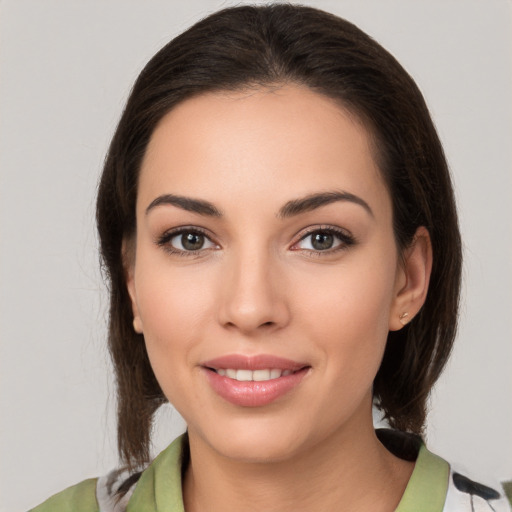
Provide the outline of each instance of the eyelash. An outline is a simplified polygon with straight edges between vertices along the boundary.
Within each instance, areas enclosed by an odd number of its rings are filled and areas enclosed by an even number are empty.
[[[293,246],[295,246],[309,237],[314,234],[320,233],[334,236],[340,242],[338,246],[326,250],[302,249],[292,249],[294,250],[309,253],[309,256],[317,257],[328,256],[346,250],[357,243],[357,241],[354,236],[345,230],[344,230],[330,226],[322,226],[318,227],[316,226],[306,230],[301,237]]]
[[[203,252],[210,249],[204,249],[185,251],[178,249],[169,244],[172,239],[178,236],[186,234],[194,234],[203,236],[214,245],[214,243],[204,229],[193,226],[185,226],[183,227],[173,229],[166,232],[158,238],[156,242],[158,246],[162,247],[164,250],[170,254],[184,257],[197,256]]]
[[[311,256],[320,257],[334,254],[340,251],[346,250],[357,242],[354,236],[348,232],[344,230],[330,226],[310,227],[292,247],[292,250],[307,253]],[[178,236],[186,234],[192,234],[204,236],[210,243],[215,244],[205,230],[194,226],[185,226],[167,231],[156,240],[156,244],[161,247],[170,254],[185,257],[190,257],[197,256],[206,251],[212,250],[212,248],[203,248],[196,250],[185,251],[174,247],[170,244],[171,240]],[[338,239],[339,245],[329,249],[324,250],[304,249],[293,249],[293,247],[305,240],[312,235],[319,233],[331,235]]]

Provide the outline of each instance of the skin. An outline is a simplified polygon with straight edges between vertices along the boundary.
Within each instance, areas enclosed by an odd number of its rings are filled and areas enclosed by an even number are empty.
[[[152,367],[165,395],[187,421],[192,458],[183,485],[186,511],[293,510],[363,510],[395,510],[414,466],[393,456],[377,441],[372,424],[372,383],[380,364],[389,330],[401,329],[400,313],[407,312],[410,320],[420,309],[426,296],[432,256],[427,231],[420,227],[414,244],[399,258],[392,227],[392,203],[372,153],[369,136],[363,124],[333,101],[298,85],[285,85],[271,89],[206,94],[183,102],[163,118],[151,138],[141,169],[137,205],[137,231],[127,272],[127,284],[132,301],[135,329],[144,335]],[[269,354],[306,363],[310,367],[299,385],[279,399],[263,407],[243,407],[227,402],[211,388],[201,362],[228,354]],[[367,203],[342,200],[284,218],[277,213],[290,201],[323,191],[345,191]],[[166,193],[212,202],[222,216],[203,215],[169,204],[149,205]],[[165,238],[168,231],[182,226],[199,228],[207,235],[202,250],[186,253],[178,235]],[[317,251],[308,229],[335,228],[353,239],[333,237],[333,248]]]

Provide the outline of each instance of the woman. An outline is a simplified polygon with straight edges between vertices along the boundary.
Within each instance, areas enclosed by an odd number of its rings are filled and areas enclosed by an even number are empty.
[[[446,363],[455,336],[461,269],[460,239],[451,182],[441,146],[418,88],[393,57],[352,24],[315,9],[287,5],[229,8],[205,19],[168,44],[148,64],[136,82],[110,147],[98,193],[97,221],[111,295],[109,342],[116,370],[119,397],[118,448],[126,469],[66,490],[35,510],[294,510],[509,510],[502,494],[452,471],[446,462],[427,451],[421,441],[428,395]],[[186,419],[188,431],[150,464],[148,451],[152,416],[168,399]],[[381,409],[393,430],[374,432],[371,404]]]

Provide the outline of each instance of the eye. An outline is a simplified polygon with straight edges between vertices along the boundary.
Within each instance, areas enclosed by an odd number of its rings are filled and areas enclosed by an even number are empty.
[[[218,247],[206,234],[197,229],[186,228],[182,228],[167,232],[159,238],[157,242],[159,246],[163,246],[168,252],[182,255],[195,254],[201,251],[216,248]]]
[[[335,237],[332,233],[319,231],[309,235],[301,240],[303,249],[317,250],[321,251],[330,249],[336,246],[334,245],[341,243]]]
[[[292,248],[294,250],[301,250],[318,252],[327,252],[331,253],[343,249],[347,248],[355,243],[354,237],[348,233],[339,229],[328,227],[330,228],[318,228],[310,231],[299,240]]]
[[[171,246],[177,249],[185,251],[195,251],[213,246],[213,243],[206,238],[206,236],[201,233],[193,232],[186,232],[172,237],[170,241]]]

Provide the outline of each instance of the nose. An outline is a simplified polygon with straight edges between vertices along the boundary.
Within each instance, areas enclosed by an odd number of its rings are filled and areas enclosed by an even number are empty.
[[[253,335],[264,332],[271,332],[284,327],[288,324],[290,317],[289,305],[286,296],[286,289],[283,273],[279,266],[278,262],[272,261],[272,256],[261,250],[258,254],[234,255],[225,262],[225,269],[223,273],[223,296],[219,311],[219,321],[224,327],[237,330],[246,335]]]

